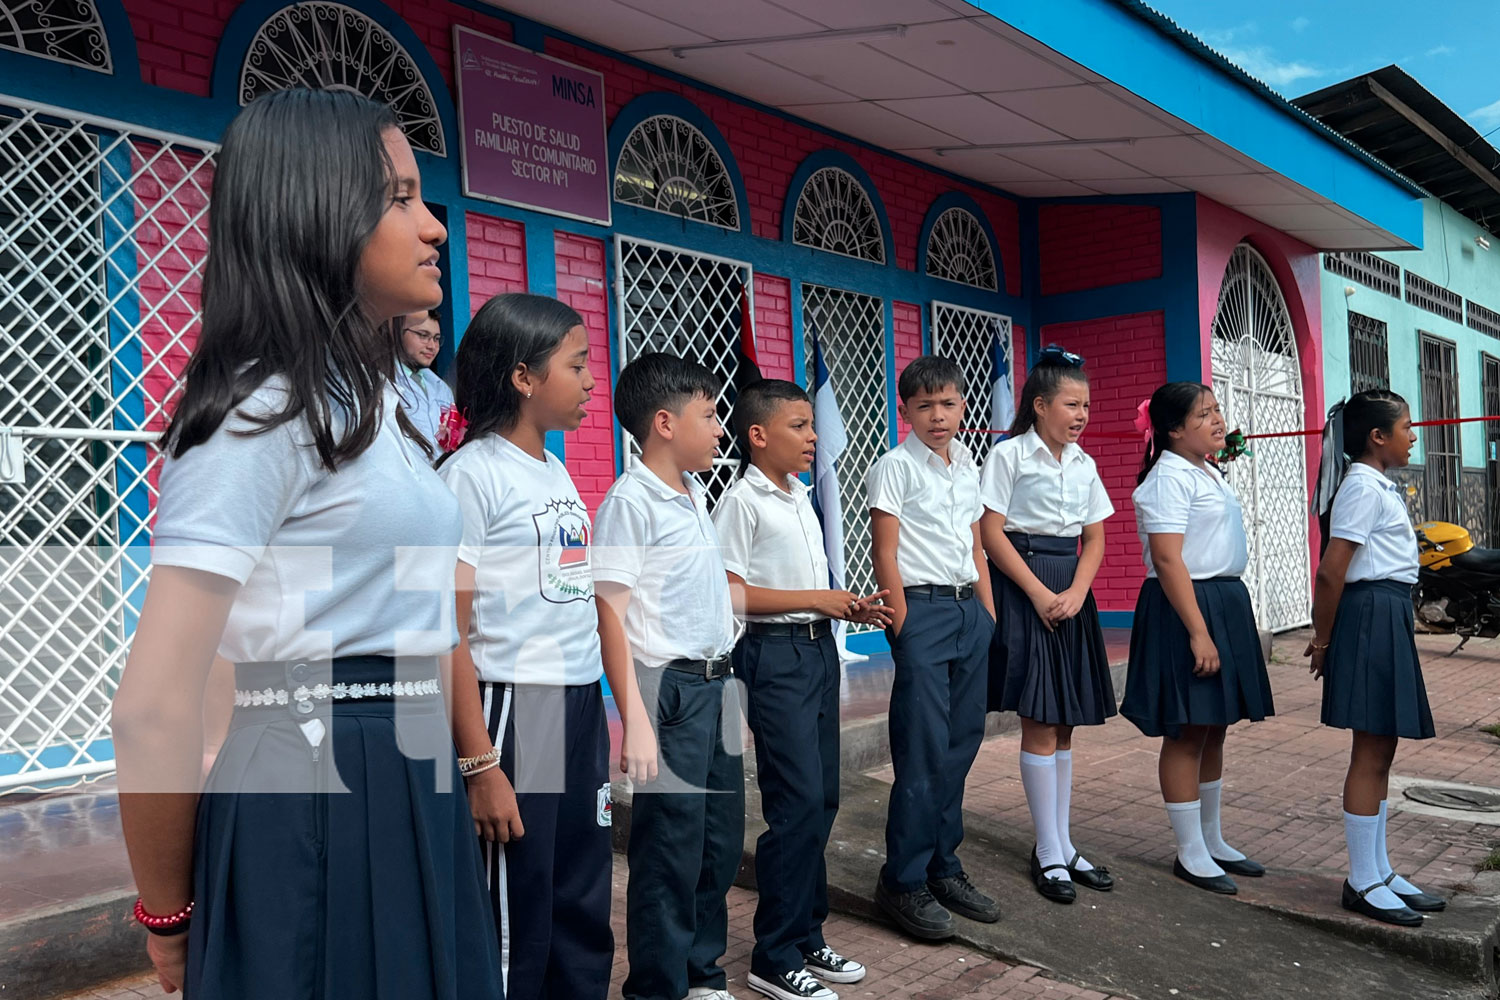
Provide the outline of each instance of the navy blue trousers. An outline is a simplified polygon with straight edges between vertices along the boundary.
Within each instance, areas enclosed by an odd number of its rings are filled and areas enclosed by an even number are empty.
[[[744,777],[739,745],[739,711],[733,688],[722,677],[714,680],[667,668],[637,668],[643,701],[656,726],[661,774],[657,781],[634,790],[628,847],[627,926],[629,969],[622,991],[626,1000],[682,1000],[691,987],[726,989],[728,979],[719,962],[727,947],[728,916],[726,898],[742,858],[744,831]]]
[[[481,842],[491,903],[495,916],[506,995],[511,1000],[604,1000],[609,992],[614,946],[610,922],[612,861],[608,777],[609,733],[600,685],[563,686],[486,683],[480,686],[490,734],[501,753],[501,767],[515,789],[525,835],[506,844]]]
[[[963,838],[962,802],[965,780],[982,741],[985,726],[988,653],[995,623],[975,596],[964,600],[907,594],[908,613],[899,636],[889,636],[895,669],[888,720],[894,775],[886,828],[886,862],[882,877],[887,888],[897,892],[915,891],[928,881],[954,876],[963,870],[955,851]]]
[[[839,664],[836,643],[831,635],[822,638],[746,635],[735,648],[734,673],[746,685],[749,726],[753,732],[762,812],[768,828],[757,840],[756,879],[759,892],[754,922],[755,942],[750,970],[768,980],[804,966],[804,957],[825,947],[821,928],[828,914],[825,850],[839,803]]]

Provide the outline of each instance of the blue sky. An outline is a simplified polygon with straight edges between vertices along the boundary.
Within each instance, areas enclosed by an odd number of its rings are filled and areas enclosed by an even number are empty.
[[[1221,0],[1146,0],[1285,97],[1295,97],[1376,68],[1396,63],[1482,133],[1500,126],[1500,69],[1495,60],[1496,43],[1500,41],[1500,0],[1442,0],[1412,3],[1393,0],[1260,0],[1259,4]]]

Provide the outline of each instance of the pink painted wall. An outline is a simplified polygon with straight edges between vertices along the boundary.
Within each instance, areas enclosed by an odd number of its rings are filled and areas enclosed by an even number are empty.
[[[794,363],[793,331],[790,304],[790,279],[757,273],[754,279],[754,330],[759,367],[764,377],[797,381]]]
[[[581,428],[565,440],[566,461],[573,479],[586,506],[593,512],[615,478],[614,444],[608,316],[608,292],[605,276],[605,247],[601,240],[560,232],[555,235],[557,297],[582,314],[589,336],[589,368],[596,382]]]
[[[518,222],[493,217],[473,212],[465,212],[469,282],[469,313],[471,317],[490,297],[509,292],[525,292],[527,287],[524,226]]]
[[[1038,210],[1040,292],[1050,295],[1160,277],[1162,273],[1162,236],[1160,208],[1147,205],[1086,203],[1082,204],[1043,204]]]
[[[1318,252],[1298,240],[1201,195],[1196,199],[1198,226],[1198,258],[1197,271],[1203,380],[1210,383],[1212,326],[1225,269],[1235,246],[1248,241],[1267,261],[1282,291],[1292,320],[1302,377],[1303,427],[1321,427],[1327,410],[1323,391],[1320,280]],[[1316,478],[1319,454],[1316,438],[1309,439],[1307,453],[1307,480],[1310,489]],[[1310,548],[1314,569],[1317,564],[1321,537],[1315,520],[1310,523]]]

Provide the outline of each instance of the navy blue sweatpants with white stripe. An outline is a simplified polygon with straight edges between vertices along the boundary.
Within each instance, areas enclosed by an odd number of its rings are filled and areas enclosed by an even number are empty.
[[[515,789],[525,836],[506,844],[481,842],[499,939],[506,1000],[604,1000],[608,994],[615,945],[610,924],[612,864],[608,774],[609,734],[600,685],[557,686],[484,683],[480,688],[490,735],[501,752],[501,767]]]

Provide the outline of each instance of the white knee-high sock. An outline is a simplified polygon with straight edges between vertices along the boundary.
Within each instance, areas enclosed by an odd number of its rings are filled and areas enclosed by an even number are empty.
[[[1071,750],[1059,750],[1054,754],[1057,783],[1057,825],[1059,849],[1066,864],[1078,853],[1071,840],[1070,831],[1070,814],[1073,768]],[[1080,855],[1075,868],[1084,871],[1092,870],[1093,866]]]
[[[1213,859],[1204,841],[1200,818],[1201,812],[1200,801],[1169,803],[1165,806],[1177,845],[1177,856],[1183,867],[1191,874],[1201,877],[1223,876],[1225,872]]]
[[[1057,793],[1058,789],[1055,758],[1051,755],[1041,755],[1020,751],[1020,772],[1035,830],[1037,856],[1042,868],[1067,863],[1068,857],[1063,855],[1058,841],[1057,812]],[[1048,878],[1071,881],[1070,876],[1064,871],[1048,872]]]
[[[1201,825],[1205,843],[1212,857],[1221,861],[1238,861],[1246,859],[1246,855],[1227,844],[1222,837],[1221,824],[1222,779],[1199,784],[1201,808]]]
[[[1387,800],[1381,800],[1377,817],[1377,851],[1376,855],[1377,871],[1382,880],[1392,876],[1393,868],[1389,860],[1386,835],[1388,808]],[[1420,893],[1422,890],[1400,875],[1396,875],[1388,885],[1398,894],[1411,895]]]
[[[1392,909],[1405,906],[1391,889],[1381,884],[1384,878],[1378,872],[1377,856],[1379,852],[1379,815],[1356,815],[1346,811],[1344,815],[1347,843],[1350,862],[1350,884],[1357,890],[1364,890],[1371,886],[1376,887],[1364,897],[1370,904],[1383,909]]]

